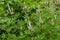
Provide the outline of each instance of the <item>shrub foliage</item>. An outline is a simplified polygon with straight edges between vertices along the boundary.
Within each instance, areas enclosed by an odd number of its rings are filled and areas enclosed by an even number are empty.
[[[60,40],[60,17],[59,19],[60,15],[60,1],[58,0],[0,0],[0,40]]]

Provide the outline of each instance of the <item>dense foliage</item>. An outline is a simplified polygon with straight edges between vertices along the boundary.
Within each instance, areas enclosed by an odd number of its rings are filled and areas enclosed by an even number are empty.
[[[60,1],[58,0],[0,0],[0,40],[60,40],[60,17],[59,19],[60,15]]]

